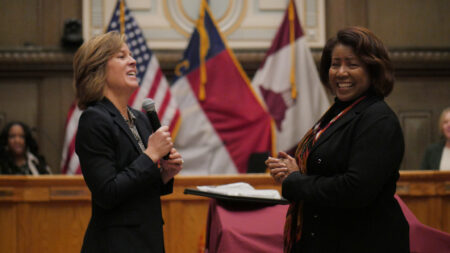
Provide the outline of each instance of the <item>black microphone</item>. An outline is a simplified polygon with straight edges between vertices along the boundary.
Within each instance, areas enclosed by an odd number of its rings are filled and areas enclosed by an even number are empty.
[[[146,112],[147,117],[152,127],[154,132],[160,128],[161,126],[161,124],[157,114],[155,106],[155,102],[151,99],[150,98],[146,98],[143,100],[142,107]],[[170,152],[162,158],[165,160],[168,160]]]

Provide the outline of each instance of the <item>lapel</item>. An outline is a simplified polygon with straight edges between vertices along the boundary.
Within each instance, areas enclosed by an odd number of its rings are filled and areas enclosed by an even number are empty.
[[[375,96],[369,96],[356,105],[339,119],[332,124],[331,125],[328,129],[324,131],[317,141],[313,146],[310,152],[312,152],[319,146],[332,136],[336,131],[350,122],[358,115],[367,108],[371,105],[380,100],[380,98]]]
[[[148,138],[151,133],[149,130],[149,125],[147,128],[146,120],[148,123],[148,119],[144,117],[143,119],[142,114],[138,113],[137,114],[134,110],[133,112],[136,117],[136,122],[135,120],[136,125],[136,129],[137,128],[142,141],[144,145],[144,147],[147,147],[147,144]]]
[[[106,108],[106,109],[110,114],[112,116],[113,120],[126,135],[127,137],[133,145],[137,152],[139,153],[143,152],[140,149],[138,144],[135,138],[126,122],[123,117],[115,106],[106,98],[105,98],[99,102]]]

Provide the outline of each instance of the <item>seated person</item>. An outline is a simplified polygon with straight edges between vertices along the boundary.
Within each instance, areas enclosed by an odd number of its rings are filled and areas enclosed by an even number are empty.
[[[421,166],[421,170],[433,170],[450,171],[450,107],[448,107],[442,111],[439,122],[439,129],[444,137],[440,141],[432,144],[427,147],[426,151],[422,160]]]
[[[5,126],[0,135],[0,174],[14,174],[31,175],[50,174],[50,169],[47,165],[43,156],[39,155],[37,143],[33,138],[30,130],[28,126],[21,122],[11,122]]]

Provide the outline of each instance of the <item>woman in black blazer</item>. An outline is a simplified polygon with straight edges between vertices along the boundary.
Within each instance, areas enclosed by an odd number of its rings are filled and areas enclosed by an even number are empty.
[[[92,216],[85,235],[81,252],[138,252],[159,253],[164,252],[163,223],[161,208],[160,195],[172,193],[173,178],[181,169],[183,160],[180,155],[174,148],[167,125],[153,130],[144,114],[127,106],[128,99],[138,87],[136,75],[136,62],[132,57],[124,38],[116,32],[110,32],[93,38],[81,46],[74,58],[74,75],[78,105],[84,111],[80,117],[76,141],[76,151],[79,157],[83,175],[92,195]],[[169,160],[160,159],[170,152]]]
[[[291,202],[286,218],[285,231],[285,252],[341,252],[350,253],[409,252],[409,229],[408,224],[394,196],[399,175],[399,168],[404,152],[404,142],[401,128],[396,115],[382,99],[392,91],[394,81],[392,65],[385,48],[380,40],[369,30],[359,27],[350,27],[339,31],[336,36],[328,41],[323,50],[320,68],[320,74],[323,84],[336,96],[335,102],[330,108],[300,142],[294,158],[281,151],[278,158],[269,158],[266,162],[273,178],[282,184],[282,195]]]

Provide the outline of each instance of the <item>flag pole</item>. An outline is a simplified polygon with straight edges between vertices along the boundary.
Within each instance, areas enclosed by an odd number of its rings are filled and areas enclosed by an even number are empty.
[[[199,96],[199,100],[203,102],[206,98],[206,94],[205,87],[207,80],[206,66],[205,63],[206,58],[209,48],[209,40],[207,32],[205,28],[205,12],[206,4],[207,4],[205,0],[202,0],[200,8],[199,19],[197,25],[197,29],[199,33],[200,41],[200,48],[199,52],[200,62],[200,77]]]
[[[295,9],[294,11],[295,6],[293,0],[290,0],[288,8],[289,28],[290,47],[291,49],[291,71],[290,76],[291,92],[291,96],[294,101],[297,97],[296,80],[296,62],[295,41],[295,18],[294,20]]]

